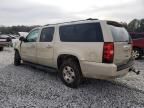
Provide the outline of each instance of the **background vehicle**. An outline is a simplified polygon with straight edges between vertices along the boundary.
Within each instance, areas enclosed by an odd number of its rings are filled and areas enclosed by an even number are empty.
[[[25,62],[32,63],[36,65],[40,65],[46,67],[51,67],[59,70],[60,77],[64,84],[70,87],[77,87],[80,83],[83,77],[91,78],[104,79],[109,79],[118,77],[123,76],[127,74],[131,68],[133,64],[132,53],[132,45],[130,42],[130,38],[128,33],[122,25],[116,22],[110,21],[96,20],[88,20],[76,21],[57,24],[49,25],[33,29],[26,37],[21,37],[20,40],[21,40],[20,44],[16,44],[15,53],[14,63],[16,66],[21,64],[21,59]]]
[[[11,45],[11,37],[7,35],[0,35],[0,51],[4,50],[3,49],[3,47]]]
[[[129,34],[131,35],[133,42],[133,55],[135,59],[140,59],[144,54],[144,33],[142,33],[130,32]]]
[[[19,32],[19,35],[10,35],[12,38],[12,47],[16,48],[15,47],[18,42],[19,44],[19,37],[26,37],[28,34],[28,32]]]
[[[15,47],[16,43],[19,41],[19,37],[16,35],[7,35],[11,38],[11,42],[10,46]]]

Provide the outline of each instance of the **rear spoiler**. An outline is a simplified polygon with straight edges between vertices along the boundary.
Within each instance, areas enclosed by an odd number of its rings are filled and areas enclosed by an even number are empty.
[[[107,21],[107,24],[110,25],[118,27],[123,27],[123,25],[117,22],[113,21]]]

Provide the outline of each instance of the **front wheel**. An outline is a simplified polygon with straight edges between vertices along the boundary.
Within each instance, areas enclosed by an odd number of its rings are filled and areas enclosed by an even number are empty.
[[[15,51],[14,60],[14,64],[15,66],[19,66],[21,63],[21,59],[20,55],[18,51]]]
[[[60,67],[60,77],[64,84],[69,87],[73,88],[77,88],[79,85],[81,81],[82,77],[81,70],[79,64],[75,61],[71,59],[67,59],[69,60],[64,61]]]

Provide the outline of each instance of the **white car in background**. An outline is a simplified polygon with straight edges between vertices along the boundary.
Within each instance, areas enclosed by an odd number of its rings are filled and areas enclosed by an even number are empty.
[[[16,44],[19,43],[19,37],[24,36],[22,37],[26,37],[28,34],[28,32],[19,32],[19,35],[14,35],[12,36],[16,38],[14,39],[12,39],[12,45],[15,49]]]
[[[18,32],[20,36],[26,37],[28,34],[28,32]]]

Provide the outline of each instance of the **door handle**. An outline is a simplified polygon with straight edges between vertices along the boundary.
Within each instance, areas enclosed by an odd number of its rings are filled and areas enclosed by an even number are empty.
[[[47,45],[46,48],[52,48],[54,46],[50,45]]]

